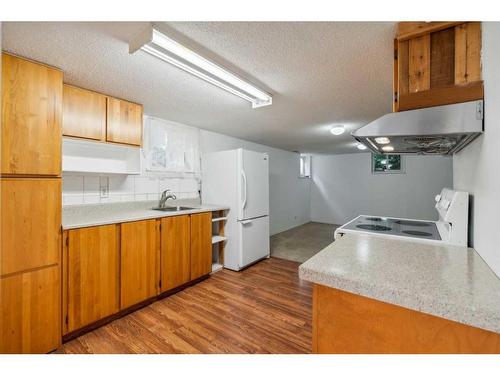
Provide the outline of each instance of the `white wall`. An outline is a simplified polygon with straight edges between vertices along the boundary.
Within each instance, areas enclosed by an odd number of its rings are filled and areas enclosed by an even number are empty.
[[[500,276],[500,232],[499,228],[500,200],[500,175],[499,171],[500,151],[500,23],[496,22],[482,23],[482,66],[484,85],[485,109],[485,133],[459,153],[454,156],[453,168],[455,189],[468,191],[472,194],[470,210],[470,244],[483,258],[498,276]]]
[[[437,220],[437,213],[434,208],[434,197],[444,187],[451,187],[453,182],[452,171],[452,158],[439,156],[405,156],[404,160],[406,173],[382,175],[371,173],[371,153],[360,153],[358,154],[332,155],[314,155],[312,163],[311,208],[311,221],[335,224],[342,224],[361,214],[400,217],[418,219]]]
[[[200,135],[201,149],[202,154],[205,153],[240,148],[261,152],[265,152],[269,154],[270,171],[270,234],[275,234],[310,221],[310,179],[298,179],[299,167],[299,154],[277,149],[208,131],[202,130]]]

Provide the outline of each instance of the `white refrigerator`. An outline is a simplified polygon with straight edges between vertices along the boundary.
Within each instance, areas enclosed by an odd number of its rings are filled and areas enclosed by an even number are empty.
[[[224,267],[233,270],[239,270],[263,258],[269,257],[270,253],[269,224],[269,159],[267,154],[246,150],[240,149],[209,153],[202,156],[202,204],[209,204],[226,205],[230,208],[225,228],[226,243],[224,249]]]

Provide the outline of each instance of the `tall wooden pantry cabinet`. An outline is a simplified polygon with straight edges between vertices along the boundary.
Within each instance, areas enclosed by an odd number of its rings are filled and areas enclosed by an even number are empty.
[[[0,353],[47,353],[57,348],[61,341],[61,293],[60,289],[61,209],[61,134],[63,75],[61,70],[3,52],[2,57],[2,91],[1,139],[0,214],[1,227],[0,250]]]

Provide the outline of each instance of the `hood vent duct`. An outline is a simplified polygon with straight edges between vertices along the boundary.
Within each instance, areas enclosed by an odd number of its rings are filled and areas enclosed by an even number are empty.
[[[459,151],[483,132],[483,100],[421,109],[390,113],[354,131],[350,134],[359,142],[367,146],[372,152],[386,154],[450,155]]]

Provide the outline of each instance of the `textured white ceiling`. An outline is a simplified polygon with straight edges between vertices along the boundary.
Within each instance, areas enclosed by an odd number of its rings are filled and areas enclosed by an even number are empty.
[[[40,23],[2,22],[2,49],[62,68],[65,74],[65,82],[142,103],[147,114],[284,149],[305,152],[339,153],[358,152],[349,132],[391,110],[392,64],[392,44],[394,23],[362,22],[172,22],[158,24],[170,35],[252,82],[256,83],[273,95],[273,106],[255,109],[247,102],[141,51],[132,55],[128,54],[128,41],[148,25],[140,22]],[[344,124],[348,131],[342,136],[333,136],[328,132],[332,124]]]

